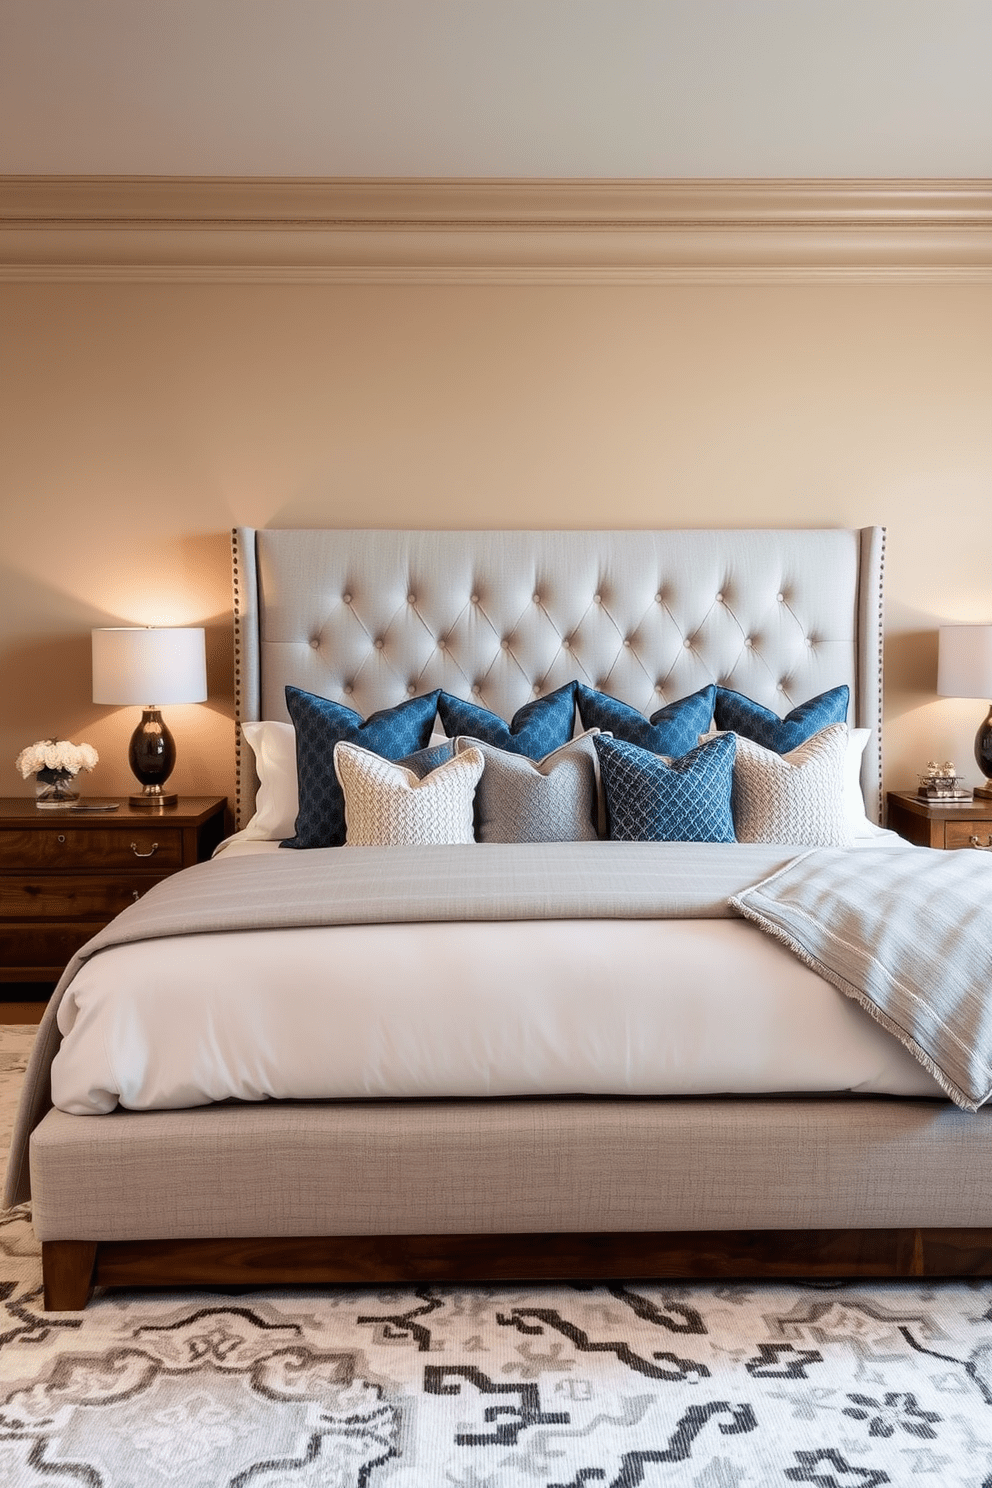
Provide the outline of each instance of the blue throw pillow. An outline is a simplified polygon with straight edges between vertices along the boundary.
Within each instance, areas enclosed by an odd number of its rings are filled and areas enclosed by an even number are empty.
[[[438,691],[410,699],[393,708],[379,711],[366,720],[350,708],[287,685],[285,692],[288,710],[296,731],[296,741],[299,805],[294,837],[282,841],[282,847],[309,849],[342,845],[345,841],[344,797],[333,766],[333,748],[340,740],[349,741],[395,762],[427,748],[437,711]],[[419,772],[419,761],[410,765]]]
[[[734,734],[724,734],[703,743],[671,762],[628,742],[598,735],[594,738],[606,800],[610,841],[684,841],[735,842],[731,798],[736,742]]]
[[[736,732],[772,751],[783,754],[795,749],[826,727],[846,721],[849,701],[849,687],[842,685],[811,698],[781,718],[772,711],[732,690],[718,688],[715,706],[715,727],[720,730]]]
[[[442,691],[438,699],[438,714],[448,736],[470,736],[508,752],[520,754],[532,759],[541,759],[570,740],[573,732],[575,683],[571,682],[551,693],[526,704],[517,711],[509,724],[497,714]]]
[[[576,688],[576,702],[584,729],[597,728],[610,733],[616,738],[639,746],[654,753],[674,757],[681,756],[695,747],[701,736],[711,729],[716,688],[710,685],[689,696],[661,708],[647,719],[639,711],[620,701],[579,683]]]

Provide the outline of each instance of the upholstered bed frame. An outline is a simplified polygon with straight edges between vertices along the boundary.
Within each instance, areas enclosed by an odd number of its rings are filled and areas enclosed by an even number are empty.
[[[78,1118],[50,1110],[33,1136],[31,1161],[35,1224],[44,1247],[46,1306],[81,1306],[91,1285],[677,1276],[989,1274],[992,1172],[987,1121],[943,1102],[878,1097],[289,1102]],[[850,684],[853,723],[875,730],[864,759],[863,788],[869,815],[880,813],[882,531],[479,532],[238,531],[234,534],[237,708],[239,721],[286,717],[283,689],[288,682],[369,713],[439,686],[508,716],[530,699],[576,676],[647,712],[714,680],[782,711],[829,686]],[[238,823],[251,815],[256,783],[250,753],[238,743]]]
[[[881,806],[881,684],[883,529],[854,531],[369,531],[236,530],[234,536],[237,720],[289,719],[283,691],[287,683],[346,704],[365,716],[438,686],[510,718],[523,704],[576,678],[648,713],[715,680],[782,713],[828,687],[847,683],[854,703],[850,724],[874,730],[863,760],[863,786],[868,814],[878,820]],[[251,757],[238,736],[237,824],[251,815],[256,785]]]

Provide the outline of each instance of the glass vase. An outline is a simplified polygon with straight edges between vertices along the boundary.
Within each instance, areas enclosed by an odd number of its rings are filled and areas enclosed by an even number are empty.
[[[74,773],[68,770],[45,768],[35,774],[35,804],[38,809],[63,809],[70,808],[80,799],[80,791]]]

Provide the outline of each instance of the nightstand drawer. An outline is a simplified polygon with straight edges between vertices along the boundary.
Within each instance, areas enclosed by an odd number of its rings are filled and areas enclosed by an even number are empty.
[[[0,917],[13,920],[62,919],[100,919],[108,921],[147,891],[160,878],[150,875],[99,876],[95,875],[54,875],[31,878],[0,880]]]
[[[56,979],[73,954],[104,926],[103,919],[77,922],[0,924],[0,980],[33,980],[23,973],[44,969]]]
[[[945,823],[944,838],[944,846],[949,849],[956,848],[992,847],[992,823],[985,821],[954,821]],[[977,838],[977,843],[971,840]]]
[[[79,829],[67,825],[59,830],[0,830],[0,867],[15,866],[19,869],[68,869],[86,867],[108,869],[147,865],[165,874],[183,866],[183,843],[181,830],[158,825],[126,827],[122,829]]]

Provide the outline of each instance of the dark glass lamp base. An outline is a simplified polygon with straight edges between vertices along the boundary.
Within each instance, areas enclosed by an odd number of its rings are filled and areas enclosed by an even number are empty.
[[[144,789],[129,797],[129,806],[155,809],[176,804],[178,798],[176,792],[168,792],[163,788],[173,769],[176,758],[175,742],[158,709],[146,707],[130,741],[129,750],[129,761],[132,771]]]
[[[976,788],[975,795],[992,798],[992,705],[989,712],[978,731],[975,742],[975,758],[980,770],[986,778],[986,784]]]

